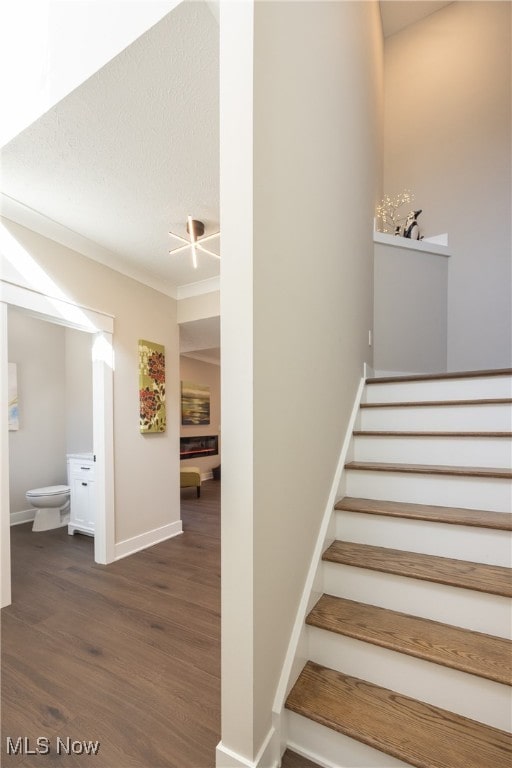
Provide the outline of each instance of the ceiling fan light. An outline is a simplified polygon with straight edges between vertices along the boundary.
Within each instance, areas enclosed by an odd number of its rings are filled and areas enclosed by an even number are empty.
[[[204,234],[205,226],[203,222],[198,220],[193,219],[190,215],[187,218],[187,222],[186,229],[189,234],[195,241]]]
[[[190,215],[187,217],[186,230],[190,237],[190,241],[175,233],[170,231],[170,235],[183,243],[183,245],[169,251],[170,254],[175,254],[190,247],[193,267],[194,269],[198,269],[197,252],[198,250],[219,260],[220,256],[205,248],[202,243],[219,236],[220,232],[213,233],[204,238],[205,225],[202,221],[193,219]]]

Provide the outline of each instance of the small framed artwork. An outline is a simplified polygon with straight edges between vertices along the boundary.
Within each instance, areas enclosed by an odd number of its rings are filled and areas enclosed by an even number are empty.
[[[17,379],[17,365],[14,363],[8,363],[8,427],[9,431],[15,431],[19,430],[19,417],[18,402]]]
[[[138,340],[139,362],[139,387],[140,419],[139,424],[141,433],[161,433],[166,431],[165,374],[165,350],[164,346],[144,340]]]
[[[200,385],[185,381],[181,381],[181,388],[182,425],[210,425],[210,388],[207,386]]]

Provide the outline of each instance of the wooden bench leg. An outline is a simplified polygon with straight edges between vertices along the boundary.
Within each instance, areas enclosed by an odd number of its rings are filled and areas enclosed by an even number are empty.
[[[200,498],[200,486],[197,486],[197,498]]]

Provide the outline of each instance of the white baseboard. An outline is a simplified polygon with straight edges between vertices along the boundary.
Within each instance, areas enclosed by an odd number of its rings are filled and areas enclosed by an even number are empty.
[[[216,768],[276,768],[280,765],[278,735],[273,726],[271,727],[255,759],[251,760],[235,752],[227,747],[221,742],[217,745],[216,752]]]
[[[182,521],[177,521],[120,542],[115,544],[115,560],[121,559],[142,550],[182,533]]]
[[[23,510],[19,511],[10,513],[10,526],[12,526],[34,521],[36,509],[32,508],[33,509]]]
[[[202,475],[201,476],[201,481],[205,481],[211,479],[213,479],[213,473],[211,470],[200,474]]]

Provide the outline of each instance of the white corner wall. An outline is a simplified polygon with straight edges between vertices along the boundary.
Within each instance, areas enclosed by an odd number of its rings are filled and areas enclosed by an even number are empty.
[[[176,531],[181,530],[179,483],[179,347],[175,300],[118,273],[30,230],[2,219],[4,249],[1,262],[1,274],[5,280],[56,297],[65,297],[76,303],[114,316],[114,454],[115,476],[115,541],[124,555],[137,546],[137,541],[151,543],[152,532],[169,531],[173,523]],[[166,346],[166,364],[167,431],[163,434],[141,435],[139,429],[138,372],[138,341],[141,337]]]
[[[221,17],[221,205],[223,240],[223,262],[221,275],[223,378],[222,666],[222,739],[216,765],[255,765],[272,741],[272,706],[289,639],[364,361],[372,362],[367,338],[372,320],[373,215],[380,182],[380,105],[382,41],[378,3],[295,3],[254,3],[254,20],[248,3],[226,9]]]
[[[448,302],[448,370],[480,369],[512,366],[511,197],[511,2],[455,2],[387,39],[384,50],[385,72],[385,123],[384,190],[391,194],[409,187],[416,195],[415,204],[424,210],[419,220],[426,235],[448,232],[450,251]]]
[[[411,241],[404,238],[389,238],[399,242],[388,244],[374,242],[374,302],[373,367],[375,371],[383,372],[406,373],[445,372],[447,365],[447,305],[449,256],[407,247]]]

